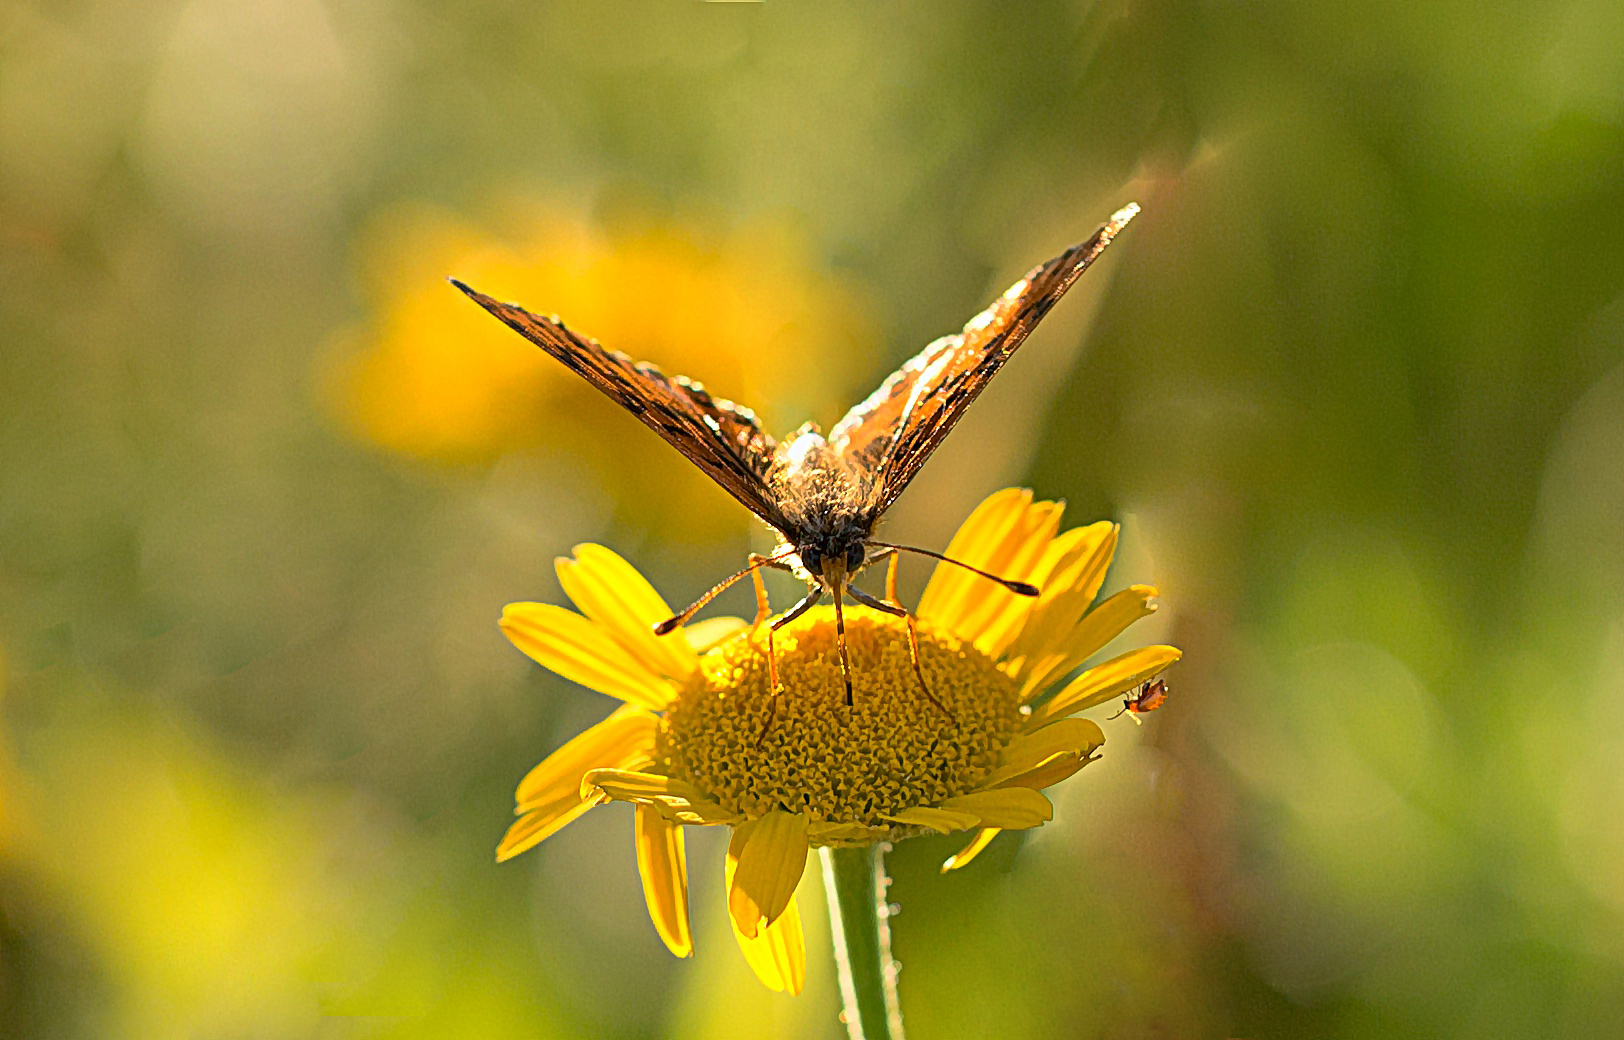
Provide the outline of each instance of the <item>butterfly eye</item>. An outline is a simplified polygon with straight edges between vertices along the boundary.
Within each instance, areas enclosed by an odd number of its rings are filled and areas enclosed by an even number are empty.
[[[822,555],[819,550],[810,547],[800,550],[799,554],[803,567],[808,571],[814,574],[821,573]]]
[[[862,544],[854,544],[847,549],[846,556],[846,564],[848,572],[855,572],[863,567],[865,556],[865,550]]]

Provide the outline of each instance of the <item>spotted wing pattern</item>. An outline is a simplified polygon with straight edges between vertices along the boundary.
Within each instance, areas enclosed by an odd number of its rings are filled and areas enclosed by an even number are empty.
[[[774,457],[774,440],[762,431],[751,410],[710,396],[700,384],[681,376],[669,377],[651,364],[636,362],[568,329],[558,318],[533,314],[516,305],[500,302],[453,279],[451,283],[496,317],[554,357],[641,420],[763,520],[781,531],[787,524],[766,479]]]
[[[1091,238],[1034,269],[957,334],[934,341],[891,376],[869,397],[849,412],[829,433],[828,443],[858,475],[862,516],[872,522],[892,504],[985,386],[1049,310],[1139,210],[1131,204],[1112,216]]]

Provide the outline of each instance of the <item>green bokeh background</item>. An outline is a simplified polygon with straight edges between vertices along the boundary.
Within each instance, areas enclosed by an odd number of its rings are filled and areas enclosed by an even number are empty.
[[[643,911],[624,811],[602,810],[509,865],[491,862],[519,776],[608,705],[520,659],[493,624],[504,602],[561,597],[549,561],[582,539],[616,546],[680,601],[762,541],[721,495],[710,541],[664,537],[661,506],[521,450],[481,466],[432,464],[355,440],[330,414],[312,376],[336,331],[370,320],[355,255],[378,215],[409,204],[474,214],[501,193],[569,200],[596,217],[703,213],[720,228],[763,218],[799,227],[819,269],[857,288],[878,329],[870,357],[798,362],[846,401],[1131,198],[1146,211],[1033,338],[901,503],[888,532],[937,546],[981,495],[1016,482],[1125,527],[1113,583],[1156,582],[1164,603],[1147,636],[1185,647],[1168,705],[1144,725],[1110,724],[1105,760],[1059,791],[1057,823],[1027,840],[1005,837],[965,872],[935,875],[955,841],[917,839],[892,854],[904,1007],[914,1037],[1614,1037],[1624,1028],[1624,49],[1624,9],[1614,0],[1503,4],[1231,2],[789,3],[261,0],[11,2],[0,5],[0,1025],[3,1037],[838,1037],[834,991],[819,923],[804,996],[771,996],[751,978],[724,925],[716,835],[691,839],[697,957],[671,960]],[[606,439],[648,436],[607,408],[592,414]],[[808,417],[759,401],[780,430]]]

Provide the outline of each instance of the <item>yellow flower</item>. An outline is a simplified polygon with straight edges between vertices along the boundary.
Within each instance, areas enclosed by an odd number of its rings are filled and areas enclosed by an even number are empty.
[[[1083,671],[1046,699],[1042,696],[1154,606],[1155,589],[1137,584],[1095,603],[1117,540],[1117,526],[1104,522],[1058,534],[1063,506],[1012,488],[987,498],[959,529],[947,555],[989,572],[1036,584],[1042,594],[1023,598],[958,567],[938,566],[919,604],[920,666],[936,703],[924,695],[912,668],[905,620],[854,606],[846,611],[854,705],[846,708],[831,608],[812,611],[774,637],[781,683],[776,697],[769,683],[765,639],[738,618],[713,619],[658,638],[651,628],[673,611],[629,564],[601,545],[583,545],[558,565],[562,586],[583,613],[534,602],[507,607],[501,625],[514,644],[542,665],[625,704],[530,771],[517,790],[517,820],[497,848],[500,861],[524,852],[596,805],[617,799],[635,803],[635,847],[649,909],[659,935],[678,957],[691,954],[683,825],[732,826],[724,880],[734,932],[756,974],[772,989],[800,992],[806,957],[795,897],[810,846],[875,844],[928,832],[975,831],[974,839],[942,869],[963,867],[1001,830],[1035,828],[1053,817],[1043,790],[1093,762],[1105,738],[1095,722],[1070,717],[1146,682],[1181,657],[1170,645],[1140,648]]]

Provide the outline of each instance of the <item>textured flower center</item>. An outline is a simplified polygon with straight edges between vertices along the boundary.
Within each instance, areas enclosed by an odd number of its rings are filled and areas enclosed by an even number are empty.
[[[657,755],[673,776],[695,784],[731,810],[757,817],[775,809],[808,813],[812,821],[886,826],[885,816],[967,793],[994,767],[1020,720],[1019,686],[973,646],[920,623],[920,667],[934,702],[923,691],[911,663],[906,620],[860,608],[846,609],[853,706],[847,708],[832,608],[822,607],[776,633],[774,639],[781,685],[776,700],[770,685],[765,629],[735,638],[708,653],[665,714],[657,738]]]

